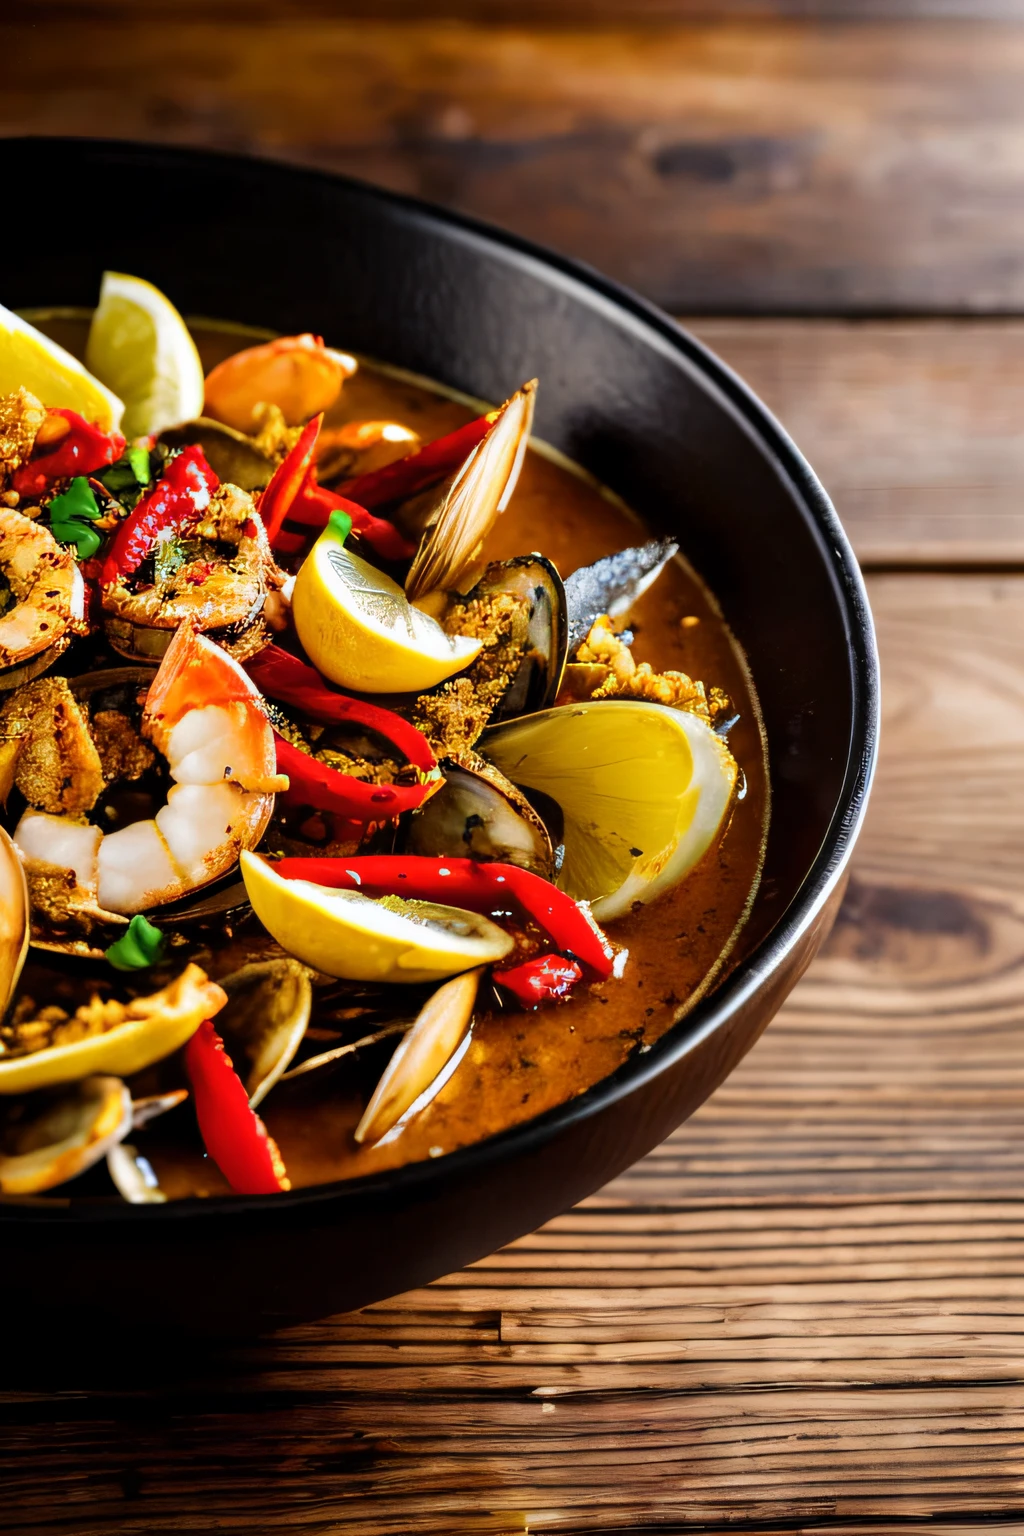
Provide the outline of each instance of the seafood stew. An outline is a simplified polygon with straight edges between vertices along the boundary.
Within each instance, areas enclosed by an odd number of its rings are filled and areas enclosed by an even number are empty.
[[[3,1022],[0,1026],[0,1188],[7,1195],[62,1188],[76,1198],[152,1202],[228,1191],[268,1193],[440,1155],[565,1102],[647,1048],[737,960],[760,865],[769,803],[757,703],[744,662],[708,595],[669,543],[649,539],[621,504],[538,445],[527,453],[533,381],[484,412],[422,382],[328,349],[311,335],[262,341],[211,325],[196,328],[194,363],[167,301],[124,280],[105,284],[96,321],[38,317],[39,335],[53,338],[91,365],[91,414],[32,390],[33,374],[5,396],[0,697],[0,776],[5,800]],[[156,335],[146,389],[127,388],[108,328],[124,327],[135,303]],[[46,541],[47,585],[28,584],[15,557],[29,539]],[[119,386],[131,437],[114,420]]]

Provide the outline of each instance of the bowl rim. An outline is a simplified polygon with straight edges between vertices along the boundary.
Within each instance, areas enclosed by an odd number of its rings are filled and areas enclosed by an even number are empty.
[[[880,706],[880,674],[874,626],[864,579],[843,526],[821,482],[791,437],[749,386],[709,348],[657,306],[583,262],[474,217],[340,173],[260,156],[133,140],[33,135],[8,140],[10,148],[52,145],[79,155],[119,155],[151,163],[220,165],[222,170],[337,186],[459,235],[468,243],[499,249],[508,260],[591,301],[596,297],[620,317],[627,316],[639,336],[685,358],[705,382],[711,383],[770,457],[807,513],[846,623],[851,665],[851,721],[849,754],[836,806],[821,844],[789,904],[754,950],[641,1056],[635,1056],[581,1094],[530,1119],[433,1159],[271,1195],[228,1194],[149,1205],[35,1196],[0,1197],[0,1222],[60,1223],[205,1221],[235,1215],[288,1212],[397,1192],[413,1196],[423,1184],[456,1179],[465,1171],[533,1152],[566,1130],[600,1114],[676,1065],[727,1023],[778,969],[813,924],[839,884],[862,824],[877,762]]]

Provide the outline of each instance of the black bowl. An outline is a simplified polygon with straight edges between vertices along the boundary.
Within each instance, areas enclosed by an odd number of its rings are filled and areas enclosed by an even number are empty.
[[[0,1305],[19,1320],[69,1318],[71,1305],[126,1329],[155,1323],[224,1335],[257,1331],[358,1306],[420,1284],[484,1255],[580,1200],[655,1146],[713,1091],[759,1036],[809,962],[834,918],[849,855],[864,812],[876,753],[878,680],[873,628],[860,573],[837,517],[809,466],[769,414],[729,370],[663,314],[595,273],[511,237],[401,197],[333,176],[214,154],[118,143],[32,139],[6,143],[24,185],[60,185],[59,226],[43,238],[1,242],[0,296],[9,307],[92,304],[103,267],[142,273],[171,292],[184,311],[292,331],[306,330],[486,399],[499,399],[522,378],[542,378],[536,431],[628,500],[657,529],[674,534],[712,588],[751,663],[767,728],[774,805],[762,885],[749,925],[754,948],[727,980],[649,1051],[581,1097],[531,1122],[433,1162],[277,1197],[223,1198],[140,1207],[45,1200],[0,1203],[5,1264],[0,1267]]]

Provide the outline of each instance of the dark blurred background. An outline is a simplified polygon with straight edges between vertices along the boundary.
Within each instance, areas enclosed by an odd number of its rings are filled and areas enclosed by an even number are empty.
[[[361,5],[312,0],[27,0],[0,19],[0,131],[115,135],[257,152],[349,172],[471,212],[583,258],[676,311],[789,313],[1002,312],[1024,309],[1024,0],[793,0],[778,5],[732,0],[711,6],[691,0],[371,0]],[[144,194],[118,188],[115,217],[148,217]],[[8,199],[37,194],[18,187],[17,165],[7,163]]]

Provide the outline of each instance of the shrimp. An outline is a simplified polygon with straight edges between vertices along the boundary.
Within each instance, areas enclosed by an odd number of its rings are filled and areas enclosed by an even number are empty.
[[[231,355],[212,370],[205,380],[205,414],[243,432],[254,432],[259,420],[259,407],[267,402],[278,407],[289,427],[303,423],[335,403],[345,380],[357,371],[356,359],[325,347],[322,338],[307,333],[274,340]]]
[[[51,532],[20,512],[0,506],[0,691],[14,688],[47,670],[75,636],[85,628],[85,586],[71,551],[57,543]]]
[[[287,580],[275,564],[265,530],[251,497],[233,484],[222,484],[214,491],[201,521],[188,527],[182,535],[157,539],[154,578],[133,591],[133,576],[122,576],[101,589],[104,629],[113,648],[129,658],[154,663],[165,653],[173,633],[186,621],[207,632],[237,659],[244,661],[264,647],[271,634],[263,615],[264,600]]]
[[[13,833],[30,877],[34,869],[62,869],[108,913],[129,916],[183,897],[231,870],[243,848],[255,848],[269,822],[276,792],[287,787],[287,779],[277,774],[273,734],[256,687],[230,656],[187,624],[176,632],[149,689],[142,718],[142,733],[165,759],[173,782],[165,803],[151,819],[136,821],[107,834],[100,827],[29,808]]]

